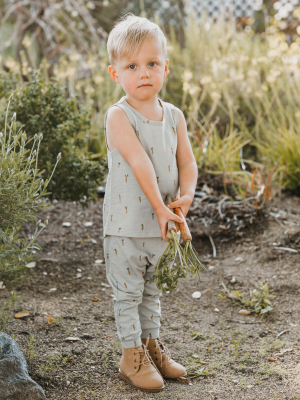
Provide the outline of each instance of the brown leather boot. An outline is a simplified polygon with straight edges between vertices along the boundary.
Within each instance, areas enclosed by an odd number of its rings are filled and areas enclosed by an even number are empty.
[[[147,348],[149,351],[150,356],[154,362],[156,366],[164,378],[171,379],[186,380],[187,376],[186,369],[180,364],[174,361],[171,357],[169,350],[161,343],[159,339],[150,339]],[[149,339],[142,339],[142,343],[145,344]]]
[[[129,383],[136,388],[143,391],[154,392],[158,392],[164,390],[164,382],[162,377],[150,357],[146,346],[143,345],[138,347],[134,348],[127,349],[123,348],[123,353],[121,358],[119,372],[119,376],[124,380]]]

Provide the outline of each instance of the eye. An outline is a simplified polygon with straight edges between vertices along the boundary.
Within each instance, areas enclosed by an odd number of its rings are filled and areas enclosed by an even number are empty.
[[[148,65],[155,64],[157,63],[155,62],[150,62],[150,64]]]
[[[133,70],[135,69],[130,67],[135,67],[135,64],[131,64],[131,66],[130,64],[128,68],[132,70]]]

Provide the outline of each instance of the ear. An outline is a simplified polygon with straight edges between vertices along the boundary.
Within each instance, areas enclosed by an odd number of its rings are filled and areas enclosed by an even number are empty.
[[[169,59],[166,59],[165,64],[164,77],[166,77],[166,76],[169,72],[168,67],[169,63]]]
[[[109,65],[108,68],[109,73],[111,77],[116,83],[120,83],[117,73],[117,72],[114,66],[113,65]]]

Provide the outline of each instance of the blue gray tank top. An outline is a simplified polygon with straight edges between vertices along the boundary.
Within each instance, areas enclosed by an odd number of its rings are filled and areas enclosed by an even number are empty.
[[[132,169],[116,149],[112,151],[108,149],[106,133],[106,127],[107,111],[104,121],[104,127],[107,151],[108,171],[103,207],[103,238],[107,235],[134,237],[160,237],[161,235],[156,213],[138,183]],[[171,104],[158,99],[163,108],[163,121],[152,121],[144,117],[126,102],[124,95],[119,101],[112,106],[118,106],[125,112],[139,140],[153,164],[156,173],[157,183],[164,202],[168,193],[173,198],[179,192],[178,171],[176,156],[177,144],[178,110]]]

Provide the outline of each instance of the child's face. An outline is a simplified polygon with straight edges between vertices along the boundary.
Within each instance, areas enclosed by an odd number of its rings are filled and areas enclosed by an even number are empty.
[[[164,79],[168,71],[169,60],[165,58],[162,45],[157,39],[148,38],[143,43],[139,51],[135,57],[124,57],[117,60],[114,64],[109,66],[109,72],[112,78],[115,82],[120,83],[122,87],[128,96],[137,100],[142,101],[147,100],[156,95],[161,90]]]

